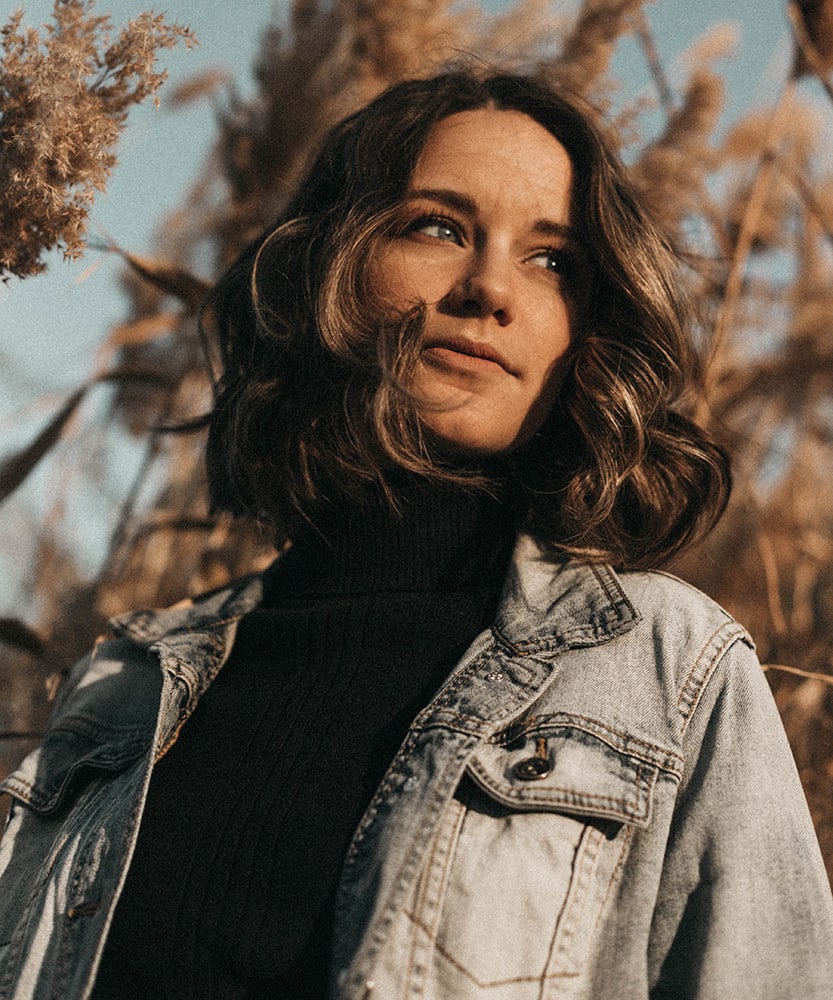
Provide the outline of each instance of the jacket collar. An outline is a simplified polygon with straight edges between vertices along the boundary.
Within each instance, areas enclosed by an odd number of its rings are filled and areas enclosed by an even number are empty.
[[[639,614],[628,598],[618,577],[609,566],[555,558],[529,535],[521,534],[516,544],[496,617],[495,628],[500,638],[521,655],[601,644],[627,631],[639,620]],[[257,606],[262,596],[262,578],[256,574],[197,598],[181,602],[167,609],[133,612],[119,616],[110,622],[114,632],[146,647],[162,640],[167,645],[179,645],[200,633],[217,641],[225,636],[233,640],[234,627],[239,619]]]
[[[147,646],[159,640],[170,638],[176,635],[208,631],[222,631],[226,626],[233,624],[258,605],[262,597],[262,580],[260,574],[246,577],[219,589],[193,599],[188,599],[161,610],[143,610],[126,613],[111,619],[110,626],[116,635],[125,636],[140,645]]]
[[[528,535],[520,535],[516,544],[493,628],[496,637],[518,658],[534,655],[544,659],[566,649],[601,644],[631,629],[640,617],[626,596],[616,575],[609,567],[570,560],[558,562]],[[159,656],[162,669],[183,686],[184,702],[172,739],[219,672],[231,652],[239,620],[261,602],[263,589],[261,576],[251,576],[213,592],[163,610],[134,612],[112,619],[111,626],[116,635],[125,636],[138,645],[149,648]]]
[[[555,558],[530,536],[522,534],[517,541],[495,622],[495,631],[518,654],[555,652],[570,648],[598,645],[630,630],[640,618],[639,614],[628,598],[618,577],[609,566]]]

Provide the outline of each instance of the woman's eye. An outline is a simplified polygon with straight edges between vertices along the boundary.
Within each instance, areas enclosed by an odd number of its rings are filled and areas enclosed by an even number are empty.
[[[537,252],[530,257],[530,262],[553,273],[560,274],[565,273],[568,268],[569,262],[564,251],[549,248]]]
[[[412,232],[418,232],[432,238],[454,243],[458,245],[462,244],[462,239],[458,227],[453,223],[441,218],[431,217],[416,221],[412,227]]]

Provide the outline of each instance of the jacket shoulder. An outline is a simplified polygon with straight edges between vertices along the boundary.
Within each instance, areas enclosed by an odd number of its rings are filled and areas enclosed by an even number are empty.
[[[742,636],[749,645],[754,646],[751,638],[745,628],[728,612],[713,599],[693,585],[670,573],[656,570],[620,571],[615,574],[623,589],[644,620],[662,621],[669,625],[673,619],[674,627],[671,631],[683,634],[708,632],[715,629],[727,629]]]
[[[625,607],[633,610],[626,623],[591,643],[577,644],[561,653],[555,682],[545,698],[548,710],[595,719],[614,732],[627,734],[630,740],[681,752],[683,737],[707,690],[715,693],[731,674],[761,674],[751,638],[743,627],[716,602],[691,585],[667,573],[654,571],[618,571],[594,566],[592,575],[609,597],[609,608]],[[587,584],[581,591],[593,599],[592,585]]]
[[[714,600],[692,585],[666,572],[656,571],[634,571],[617,574],[623,588],[640,614],[637,625],[624,641],[629,650],[621,649],[626,661],[632,663],[649,650],[648,670],[664,688],[668,706],[685,729],[696,709],[707,686],[722,686],[734,675],[758,675],[762,673],[753,641],[746,628]]]

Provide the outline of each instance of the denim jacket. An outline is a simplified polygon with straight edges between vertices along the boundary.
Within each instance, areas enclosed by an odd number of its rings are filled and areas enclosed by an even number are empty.
[[[494,625],[476,639],[431,703],[419,714],[356,831],[344,864],[336,908],[330,996],[339,1000],[671,1000],[820,1000],[833,997],[833,903],[796,771],[765,680],[745,630],[699,592],[670,576],[550,560],[525,536],[520,537]],[[73,670],[44,741],[0,787],[15,799],[0,850],[0,999],[5,1000],[82,1000],[88,997],[132,854],[154,761],[166,752],[228,655],[239,619],[259,602],[261,582],[255,577],[182,607],[124,616],[114,622],[114,635]]]

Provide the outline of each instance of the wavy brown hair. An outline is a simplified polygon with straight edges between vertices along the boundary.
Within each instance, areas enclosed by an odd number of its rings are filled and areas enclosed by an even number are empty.
[[[421,310],[393,321],[375,296],[371,275],[376,249],[392,236],[413,168],[434,124],[455,113],[487,107],[523,112],[548,130],[567,150],[574,166],[573,219],[587,258],[577,331],[565,362],[560,398],[546,423],[529,444],[490,471],[514,482],[526,529],[562,552],[633,567],[659,564],[714,524],[725,506],[730,485],[726,457],[701,429],[675,408],[700,376],[677,257],[647,215],[588,106],[529,77],[455,72],[397,84],[332,130],[281,219],[246,250],[211,292],[204,318],[218,336],[225,366],[210,419],[207,461],[213,507],[258,518],[284,539],[322,503],[360,498],[364,483],[377,482],[395,502],[392,469],[404,468],[428,477],[487,485],[484,469],[458,467],[433,452],[407,385],[419,355]]]

